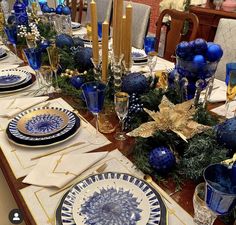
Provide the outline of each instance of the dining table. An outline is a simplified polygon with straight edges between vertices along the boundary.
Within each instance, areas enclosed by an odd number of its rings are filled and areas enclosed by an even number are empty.
[[[28,157],[27,153],[35,157],[35,153],[28,153],[34,150],[24,151],[20,157],[20,150],[13,151],[10,153],[3,149],[5,143],[1,141],[0,164],[1,169],[17,204],[23,214],[25,225],[40,225],[55,224],[56,218],[55,212],[62,196],[69,189],[66,189],[54,196],[56,189],[35,186],[23,183],[24,178],[35,165],[35,163],[30,165],[30,159],[23,162],[23,157]],[[158,191],[166,205],[168,213],[169,225],[177,225],[181,224],[190,225],[194,224],[193,219],[193,196],[194,190],[197,184],[190,180],[185,180],[180,189],[177,190],[173,179],[169,178],[166,182],[156,182],[156,179],[152,183],[153,187]],[[84,152],[98,152],[105,151],[109,152],[106,160],[111,162],[110,168],[114,168],[122,167],[121,171],[125,171],[141,178],[145,175],[134,166],[133,161],[133,156],[132,152],[135,142],[135,138],[129,137],[123,141],[119,141],[114,138],[114,133],[109,134],[100,134],[105,141],[105,145],[97,146],[86,145],[87,150]],[[81,107],[81,102],[71,96],[62,93],[57,93],[43,94],[43,103],[50,102],[51,105],[58,104],[71,110],[75,110],[83,122],[91,131],[95,132],[95,121],[91,112]],[[174,64],[160,58],[157,63],[157,69],[164,70],[173,67]],[[218,108],[223,103],[209,103],[209,109]],[[87,172],[83,173],[83,177],[89,176],[95,168],[92,166]],[[145,70],[145,67],[137,67],[133,66],[132,71]],[[73,153],[80,152],[81,147],[72,147]],[[217,219],[213,225],[221,225],[225,224],[221,220]],[[28,65],[19,59],[19,68],[27,66]],[[3,128],[0,132],[0,138],[5,138],[5,131]],[[15,95],[14,98],[26,98],[31,96]],[[0,101],[6,98],[0,94]],[[0,63],[0,69],[4,69],[4,65]],[[115,113],[113,119],[118,123]],[[61,148],[61,143],[54,148]],[[22,164],[29,163],[29,168]],[[44,152],[37,151],[39,156]],[[88,139],[92,137],[87,135],[84,137]],[[61,153],[55,151],[55,156]],[[67,153],[71,153],[65,147]],[[12,66],[8,65],[9,69]],[[10,98],[7,95],[6,99]],[[85,129],[82,126],[81,130]]]

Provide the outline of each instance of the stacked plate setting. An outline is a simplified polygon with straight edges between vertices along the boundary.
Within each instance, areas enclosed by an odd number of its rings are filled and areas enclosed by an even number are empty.
[[[1,60],[5,59],[8,55],[8,54],[6,50],[6,49],[0,47],[0,60]]]
[[[134,50],[136,51],[132,51],[132,59],[135,65],[142,65],[147,64],[148,59],[146,53],[142,50]]]
[[[65,141],[74,136],[77,132],[80,126],[80,121],[79,117],[72,112],[66,109],[50,107],[43,107],[41,108],[36,108],[25,111],[17,115],[8,125],[6,132],[9,140],[15,144],[27,147],[44,147],[53,145],[58,144]]]
[[[19,69],[8,69],[4,70],[1,70],[0,73],[0,94],[10,93],[20,91],[29,87],[35,82],[35,76],[32,74],[26,71]]]
[[[94,224],[125,225],[123,224],[132,225],[167,225],[167,213],[166,208],[158,192],[152,188],[149,184],[142,180],[131,175],[123,173],[108,172],[106,173],[92,175],[79,182],[63,196],[56,212],[56,225],[90,225]]]

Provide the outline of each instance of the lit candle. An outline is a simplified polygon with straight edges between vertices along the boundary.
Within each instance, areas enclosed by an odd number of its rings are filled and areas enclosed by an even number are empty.
[[[104,21],[103,25],[102,23],[102,81],[106,83],[107,81],[108,62],[108,42],[109,36],[108,38],[109,34],[109,23],[107,21]]]
[[[121,32],[122,30],[122,34],[121,37],[122,35],[121,42],[121,54],[125,54],[125,47],[126,39],[125,41],[126,35],[126,16],[123,16],[122,19],[122,27]]]
[[[132,5],[129,3],[126,7],[126,25],[125,42],[125,57],[124,55],[125,60],[126,68],[129,69],[131,65],[131,59],[132,41]]]
[[[97,9],[96,2],[93,0],[92,0],[90,4],[91,14],[91,19],[92,35],[92,46],[93,56],[93,60],[95,65],[98,65],[99,59],[99,53],[98,36],[98,30],[97,13]]]

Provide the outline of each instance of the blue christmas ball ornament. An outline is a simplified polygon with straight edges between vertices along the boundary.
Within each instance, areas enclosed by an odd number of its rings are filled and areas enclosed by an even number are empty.
[[[206,56],[208,61],[213,62],[220,60],[220,59],[223,55],[223,51],[220,45],[216,44],[210,44],[212,45],[208,45]]]
[[[81,85],[83,84],[85,80],[83,76],[78,76],[80,75],[76,76],[72,76],[74,77],[70,78],[70,82],[72,86],[73,86],[77,89],[80,89]]]
[[[79,48],[74,54],[74,59],[76,63],[76,66],[79,72],[81,73],[85,71],[87,71],[93,68],[93,65],[91,61],[92,55],[92,48],[86,47],[84,48]]]
[[[64,6],[62,9],[62,14],[66,15],[70,15],[71,13],[71,11],[69,7],[68,6]]]
[[[56,9],[56,14],[62,14],[63,5],[58,5]]]
[[[48,40],[44,40],[40,42],[39,47],[41,48],[42,52],[46,52],[47,47],[51,46],[50,45],[50,42]]]
[[[50,13],[51,11],[49,6],[48,5],[44,5],[42,8],[42,12],[45,13]]]
[[[84,41],[79,37],[74,37],[73,40],[74,42],[74,46],[77,47],[84,47]]]
[[[148,83],[146,78],[143,74],[139,73],[135,72],[137,73],[131,73],[123,77],[122,81],[121,90],[130,94],[135,93],[139,94],[143,94],[147,89],[148,87]]]
[[[66,34],[61,34],[57,36],[56,39],[56,46],[60,48],[68,47],[69,48],[73,46],[74,44],[73,38],[70,36]]]
[[[180,42],[177,46],[176,51],[176,55],[181,58],[184,59],[191,53],[191,47],[188,42],[184,41]]]
[[[203,39],[199,38],[194,41],[195,49],[195,54],[204,55],[206,53],[207,49],[207,42]]]
[[[236,133],[236,117],[229,119],[220,124],[216,127],[216,134],[218,143],[225,146],[225,147],[234,151],[235,153],[236,151],[236,137],[235,139]]]
[[[204,56],[202,55],[196,55],[193,57],[193,61],[196,66],[201,67],[205,65],[206,61]]]
[[[51,7],[50,9],[50,13],[54,13],[55,11],[55,9]]]
[[[167,147],[161,146],[162,147],[158,147],[152,150],[149,155],[149,164],[158,172],[162,174],[166,174],[175,166],[176,162],[175,157],[171,150]]]

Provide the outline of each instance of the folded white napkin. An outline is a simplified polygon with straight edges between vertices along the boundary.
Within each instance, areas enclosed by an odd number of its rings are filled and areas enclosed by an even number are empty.
[[[5,65],[0,65],[0,70],[14,69],[20,66],[18,65],[20,64],[3,64]]]
[[[63,187],[72,180],[86,170],[90,168],[94,164],[107,156],[108,152],[94,152],[96,153],[73,154],[65,154],[61,155],[44,157],[40,159],[38,163],[30,173],[26,177],[23,181],[25,183],[32,184],[37,186],[62,188]]]
[[[45,97],[22,98],[8,99],[0,99],[1,110],[0,113],[0,117],[8,117],[8,118],[12,117],[25,110],[29,108],[37,105],[40,103],[44,102],[49,98],[48,96],[44,96]]]

